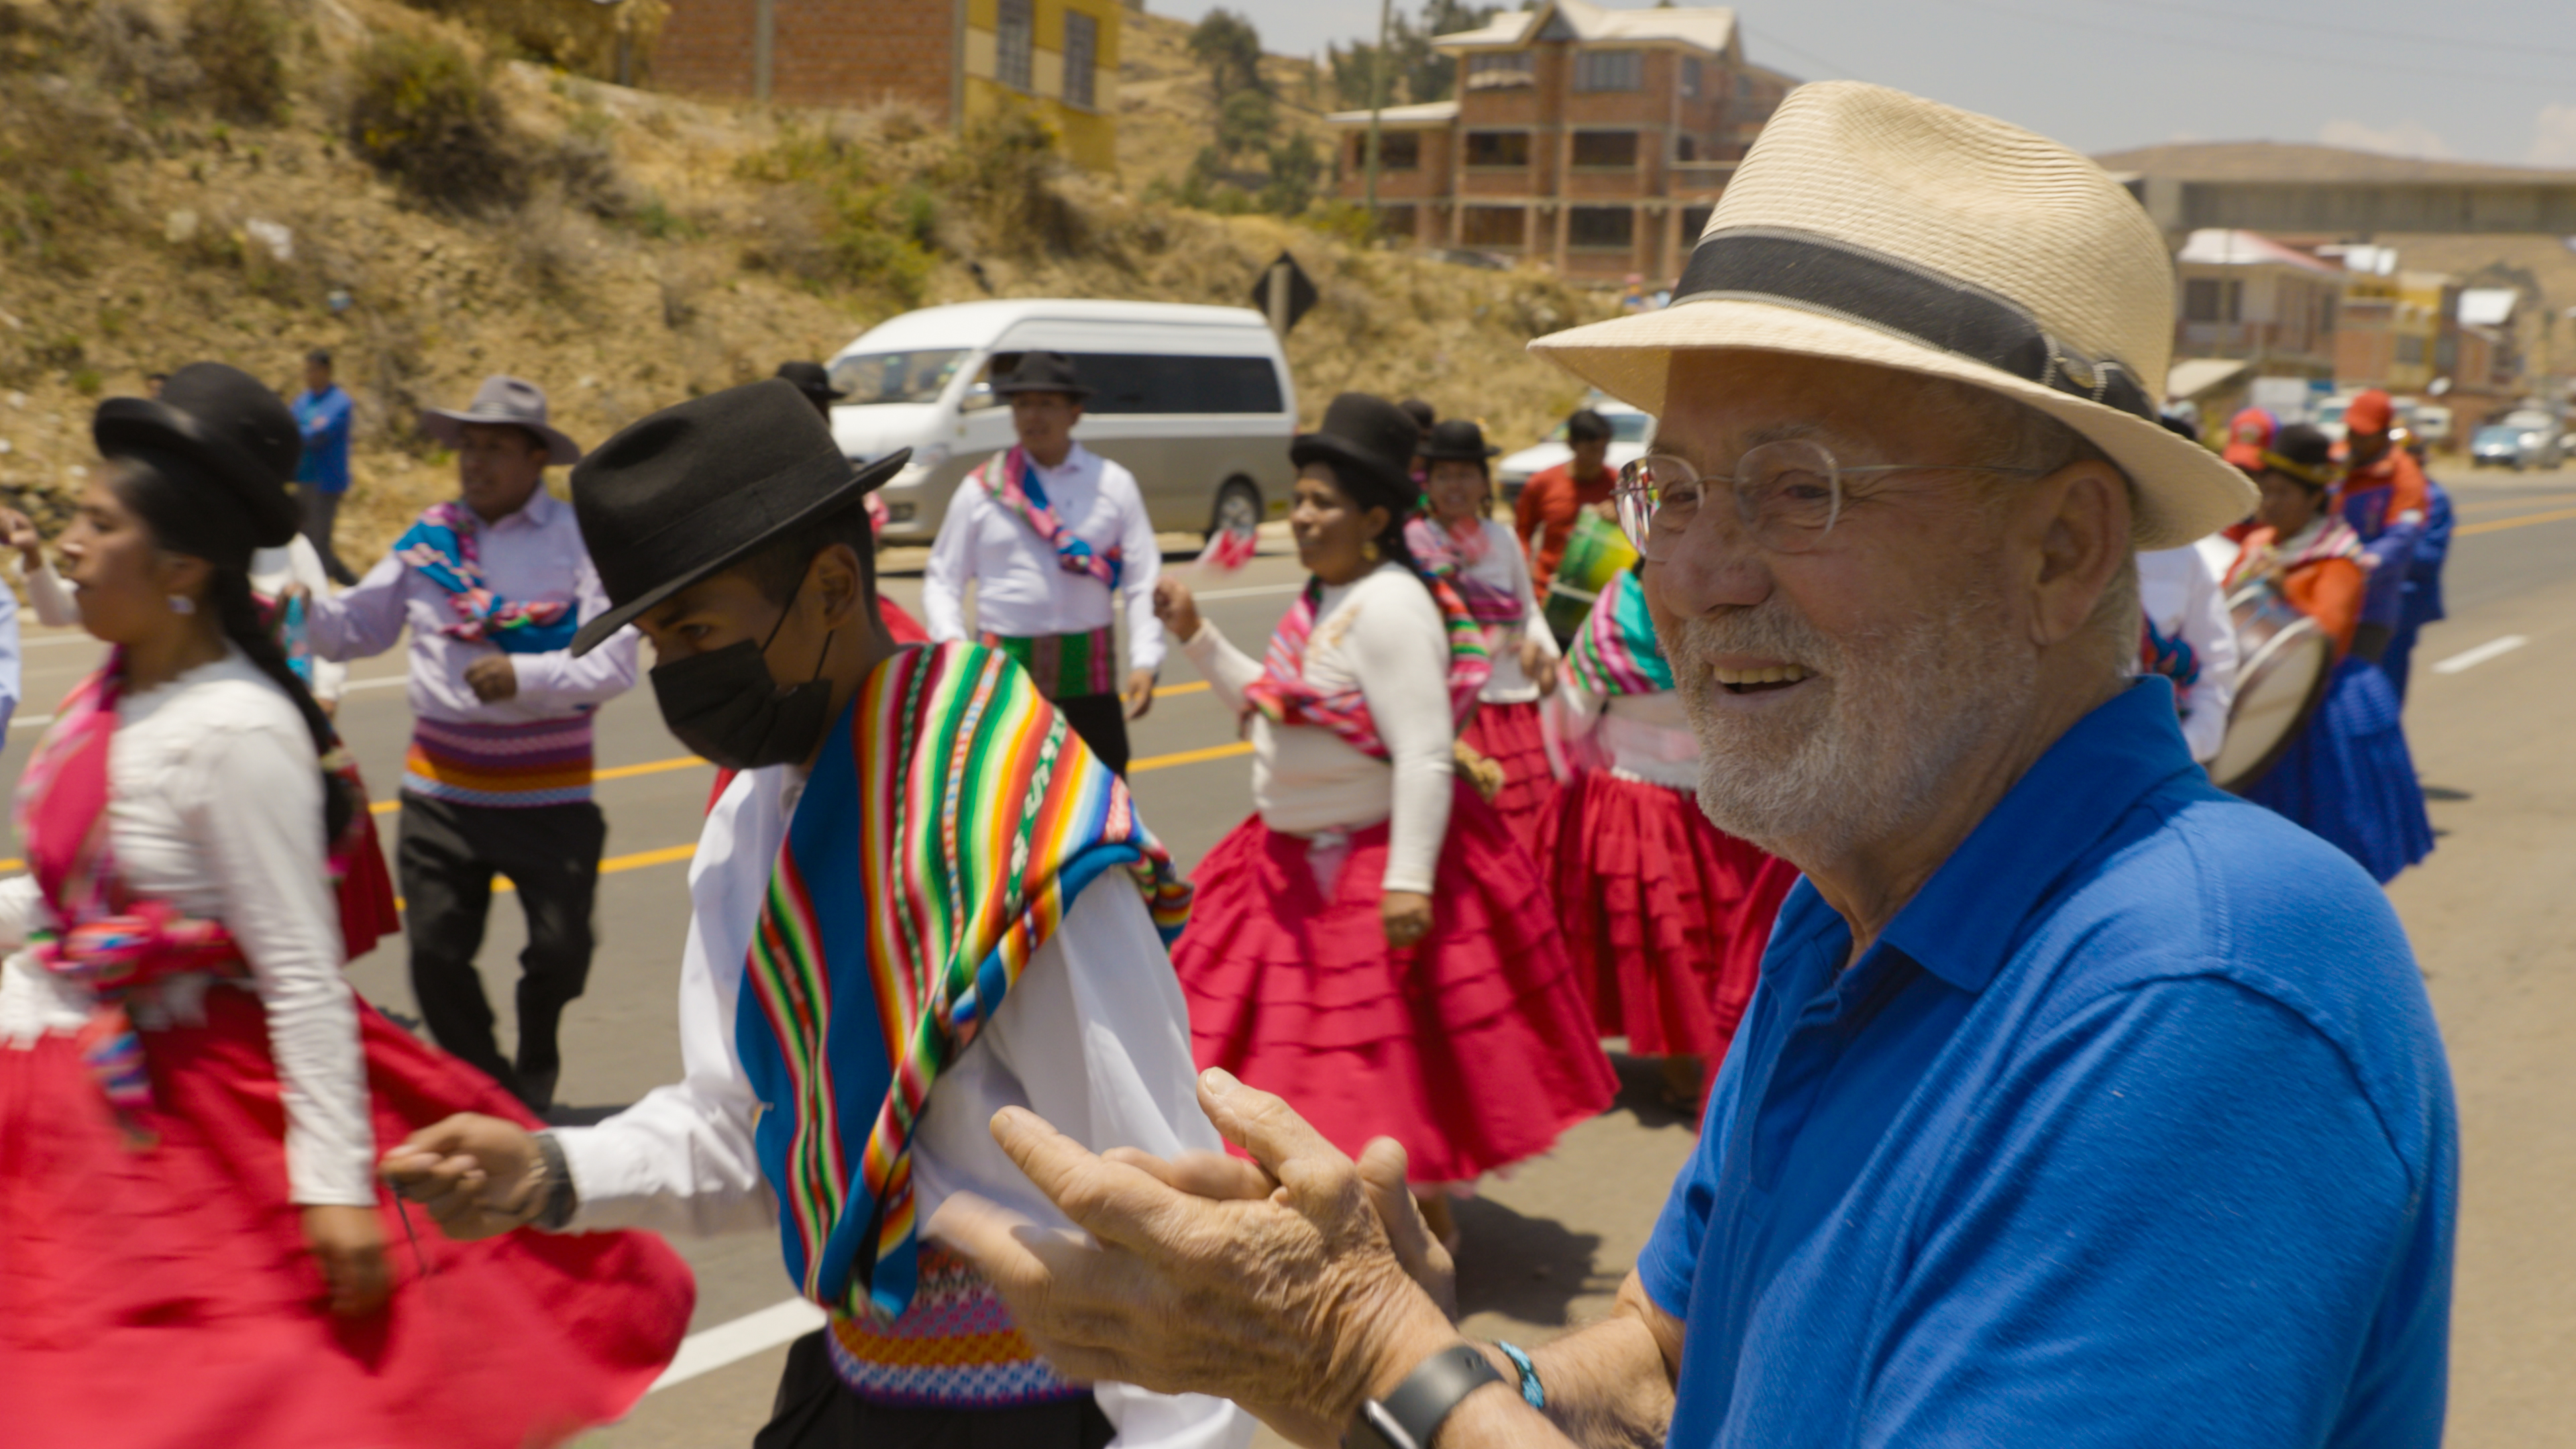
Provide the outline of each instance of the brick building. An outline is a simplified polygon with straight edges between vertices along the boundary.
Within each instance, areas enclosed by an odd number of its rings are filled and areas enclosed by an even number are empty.
[[[1113,167],[1121,0],[672,0],[652,58],[656,85],[680,93],[748,98],[802,106],[863,107],[890,101],[910,103],[952,127],[989,112],[1013,94],[1034,105],[1058,131],[1070,159],[1102,171]]]
[[[2177,256],[2176,359],[2239,359],[2253,362],[2253,375],[2331,379],[2336,373],[2336,332],[2347,274],[2343,268],[2253,231],[2206,229],[2192,232]]]
[[[1435,37],[1433,46],[1458,64],[1457,100],[1388,108],[1382,114],[1378,200],[1382,227],[1424,245],[1456,247],[1548,262],[1570,278],[1613,282],[1632,274],[1667,282],[1675,276],[1735,166],[1795,80],[1746,62],[1734,10],[1722,8],[1609,9],[1580,0],[1544,0],[1532,9],[1500,16],[1481,29]],[[1369,111],[1336,112],[1338,196],[1354,202],[1365,198]]]

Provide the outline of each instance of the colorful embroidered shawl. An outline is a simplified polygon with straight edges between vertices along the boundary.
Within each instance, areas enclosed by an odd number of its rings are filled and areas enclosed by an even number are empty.
[[[2139,668],[2141,674],[2162,674],[2169,678],[2177,691],[2186,689],[2197,682],[2198,666],[2196,652],[2186,638],[2179,633],[2168,637],[2159,629],[2152,617],[2143,618]]]
[[[475,539],[479,524],[465,504],[451,499],[429,506],[395,543],[396,556],[447,592],[459,621],[441,626],[442,633],[465,640],[487,640],[509,654],[536,654],[568,649],[580,623],[570,604],[563,602],[513,603],[501,599],[488,588],[479,569]]]
[[[2365,548],[2358,534],[2341,517],[2322,512],[2309,527],[2285,543],[2269,525],[2259,526],[2245,537],[2237,560],[2229,569],[2222,587],[2231,594],[2247,580],[2277,565],[2293,573],[2304,567],[2334,559],[2360,560]]]
[[[967,1048],[1084,887],[1113,866],[1132,872],[1167,943],[1186,923],[1191,891],[1136,813],[1126,787],[1083,746],[1020,670],[989,648],[956,643],[903,650],[873,673],[832,731],[790,822],[746,961],[749,1006],[737,1014],[737,1050],[764,1106],[756,1131],[757,1154],[779,1200],[784,1261],[804,1296],[839,1313],[898,1316],[913,1299],[919,1271],[910,1151],[913,1129],[942,1070]]]
[[[1405,524],[1406,544],[1423,571],[1450,584],[1469,613],[1479,624],[1501,627],[1522,624],[1526,616],[1520,596],[1470,574],[1470,567],[1484,558],[1490,544],[1481,520],[1471,520],[1462,528],[1450,528],[1426,516],[1417,516]]]
[[[1359,751],[1376,759],[1390,759],[1390,751],[1376,730],[1362,690],[1356,688],[1328,694],[1308,683],[1302,674],[1324,584],[1312,577],[1273,634],[1265,655],[1265,673],[1244,689],[1248,709],[1283,725],[1311,725],[1328,729]],[[1462,727],[1472,715],[1480,693],[1491,676],[1491,662],[1481,629],[1449,583],[1435,576],[1423,579],[1442,617],[1450,650],[1449,687],[1454,727]]]
[[[1637,571],[1633,567],[1616,575],[1596,600],[1565,661],[1575,683],[1592,695],[1603,698],[1668,691],[1675,687],[1672,672],[1656,638]]]
[[[75,687],[35,749],[20,782],[17,817],[31,872],[59,927],[31,935],[33,957],[44,969],[84,987],[93,1003],[91,1015],[76,1035],[78,1051],[133,1140],[149,1142],[138,1115],[151,1105],[149,1075],[126,1003],[132,992],[168,975],[209,970],[243,974],[241,955],[220,922],[184,917],[158,901],[130,901],[117,875],[110,841],[110,752],[122,666],[120,651],[112,653],[103,668]]]
[[[1061,567],[1069,572],[1088,575],[1114,590],[1123,576],[1123,552],[1115,543],[1102,552],[1095,552],[1089,543],[1077,537],[1056,516],[1036,470],[1024,449],[1016,446],[990,460],[978,471],[978,478],[998,504],[1021,519],[1056,553]]]

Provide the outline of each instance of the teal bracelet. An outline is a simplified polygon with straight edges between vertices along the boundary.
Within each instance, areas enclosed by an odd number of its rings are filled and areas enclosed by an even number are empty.
[[[1520,1391],[1524,1400],[1531,1408],[1543,1411],[1546,1407],[1546,1395],[1534,1363],[1528,1353],[1512,1343],[1497,1341],[1495,1345],[1514,1365],[1518,1371]]]

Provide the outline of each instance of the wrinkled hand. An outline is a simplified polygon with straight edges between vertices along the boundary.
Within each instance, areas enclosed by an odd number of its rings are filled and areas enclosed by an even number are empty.
[[[1255,1165],[1223,1166],[1200,1154],[1148,1168],[1133,1154],[1095,1157],[1024,1109],[1006,1109],[993,1119],[993,1136],[1026,1175],[1096,1242],[1040,1228],[969,1193],[952,1194],[929,1223],[930,1234],[973,1260],[1009,1305],[1016,1323],[1067,1377],[1231,1397],[1288,1438],[1313,1449],[1336,1445],[1363,1397],[1387,1392],[1427,1356],[1459,1341],[1440,1304],[1416,1284],[1396,1246],[1406,1232],[1420,1234],[1416,1262],[1434,1279],[1446,1268],[1417,1222],[1386,1199],[1404,1197],[1402,1149],[1374,1142],[1360,1165],[1339,1153],[1281,1101],[1212,1069],[1200,1078],[1200,1104],[1224,1136],[1253,1155]],[[1390,1236],[1388,1221],[1412,1224]]]
[[[1196,637],[1201,627],[1201,620],[1192,592],[1187,585],[1165,574],[1157,581],[1153,597],[1156,617],[1176,641],[1186,643]]]
[[[1126,683],[1124,695],[1128,719],[1132,721],[1144,717],[1153,704],[1156,676],[1155,671],[1144,669],[1132,670]]]
[[[1381,918],[1386,940],[1391,947],[1400,948],[1414,945],[1428,935],[1433,923],[1431,898],[1426,894],[1407,891],[1386,891],[1382,897]]]
[[[540,1160],[533,1134],[509,1121],[465,1112],[422,1129],[383,1156],[378,1172],[400,1196],[423,1205],[450,1239],[472,1240],[496,1236],[532,1221],[543,1206],[537,1180]]]
[[[516,695],[518,686],[514,665],[507,654],[496,653],[476,659],[466,667],[464,678],[479,700],[486,703],[508,700]]]
[[[373,1206],[309,1205],[301,1209],[304,1237],[330,1291],[330,1311],[339,1316],[360,1316],[380,1310],[390,1293],[390,1277],[384,1253],[384,1237],[377,1209]]]

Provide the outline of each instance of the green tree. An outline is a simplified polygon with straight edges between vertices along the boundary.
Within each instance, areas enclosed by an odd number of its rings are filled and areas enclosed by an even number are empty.
[[[1258,152],[1269,146],[1275,125],[1275,114],[1270,96],[1256,90],[1237,90],[1226,97],[1220,107],[1216,125],[1215,150],[1227,161],[1247,152]]]
[[[1323,155],[1311,134],[1297,132],[1269,148],[1269,181],[1260,198],[1263,209],[1287,216],[1303,214],[1315,199],[1325,168]]]
[[[1262,50],[1257,30],[1248,18],[1221,8],[1211,9],[1192,31],[1188,44],[1193,57],[1208,70],[1214,103],[1222,110],[1230,96],[1244,90],[1268,94],[1260,69]]]

